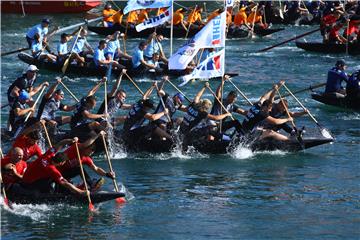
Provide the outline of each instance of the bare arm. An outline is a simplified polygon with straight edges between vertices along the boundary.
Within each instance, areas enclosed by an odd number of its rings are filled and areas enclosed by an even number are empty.
[[[58,85],[61,81],[61,80],[59,77],[56,82],[57,83],[52,84],[48,91],[47,92],[44,96],[46,99],[52,98],[51,97],[55,91]]]
[[[275,125],[280,125],[285,123],[289,121],[292,121],[292,118],[281,119],[270,117],[272,116],[268,116],[265,120],[269,123]]]
[[[165,111],[154,114],[147,113],[144,117],[147,119],[151,121],[155,121],[161,118],[161,117],[166,115],[168,111],[166,109]]]
[[[76,104],[71,106],[66,105],[64,106],[63,111],[69,112],[74,110],[76,108]]]
[[[123,104],[121,107],[121,109],[127,110],[131,109],[133,105],[129,104]]]
[[[18,116],[22,116],[29,113],[30,112],[35,112],[35,111],[34,107],[30,107],[30,108],[23,109],[17,108],[14,110],[15,115]]]
[[[83,116],[89,119],[93,119],[104,118],[106,117],[106,114],[94,114],[86,110],[82,113],[83,115]]]
[[[150,88],[148,88],[144,94],[142,99],[145,100],[149,98],[152,92],[155,87],[154,83]]]
[[[106,77],[103,77],[101,81],[100,81],[89,91],[87,96],[91,96],[95,94],[103,82],[106,81]]]
[[[42,88],[44,86],[49,86],[49,83],[47,82],[43,82],[43,83],[36,87],[30,90],[29,94],[30,96],[31,97],[38,93]]]
[[[112,88],[112,89],[108,95],[109,97],[113,97],[115,94],[120,85],[122,78],[124,73],[126,73],[126,69],[123,69],[122,72],[119,77],[116,81],[115,85]]]
[[[236,111],[236,113],[246,116],[246,115],[248,111],[246,110],[244,110],[240,108],[239,107]]]
[[[65,139],[63,140],[62,140],[59,142],[55,144],[54,144],[53,148],[57,149],[56,150],[56,151],[60,151],[65,145],[69,145],[73,143],[74,143],[74,139]]]
[[[82,190],[78,188],[72,184],[67,181],[68,180],[63,179],[60,183],[61,186],[66,188],[72,192],[76,194],[78,194],[85,195],[86,191],[84,190]]]
[[[216,90],[216,95],[218,99],[221,99],[222,95],[222,94],[223,80]]]
[[[98,134],[94,135],[89,138],[84,142],[83,143],[79,143],[78,146],[80,150],[84,149],[88,147],[95,142],[98,137],[102,134],[104,134],[106,133],[102,131]]]
[[[197,94],[194,99],[194,103],[199,103],[201,98],[203,94],[206,89],[206,86],[204,86]]]
[[[226,114],[216,115],[208,114],[208,118],[211,120],[213,120],[218,121],[223,119],[229,116],[231,116],[231,113],[224,113]]]

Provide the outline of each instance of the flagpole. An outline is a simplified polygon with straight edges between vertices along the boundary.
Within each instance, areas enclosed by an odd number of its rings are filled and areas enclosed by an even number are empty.
[[[221,98],[220,100],[222,104],[223,102],[224,86],[225,76],[224,78],[225,70],[225,62],[226,46],[226,30],[227,26],[226,21],[225,19],[225,27],[224,31],[223,29],[225,38],[224,43],[224,59],[223,63],[224,67],[223,69],[224,71],[221,82]],[[220,124],[219,129],[220,127],[220,133],[222,133],[222,125],[223,121],[221,120],[220,119]],[[226,4],[226,0],[224,0],[224,6],[225,12],[227,11]],[[222,107],[221,110],[221,115],[223,111],[222,112]]]
[[[174,0],[171,3],[171,9],[172,13],[171,18],[171,22],[170,37],[170,57],[172,56],[173,50],[173,23],[174,7]]]

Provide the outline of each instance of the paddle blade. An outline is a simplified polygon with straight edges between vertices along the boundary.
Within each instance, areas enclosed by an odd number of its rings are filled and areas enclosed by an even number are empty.
[[[321,129],[321,133],[325,138],[332,139],[333,138],[329,131],[327,129],[323,128]]]
[[[95,207],[94,206],[90,201],[89,205],[89,209],[92,213],[93,212],[95,211]]]
[[[122,204],[126,203],[126,199],[123,197],[119,197],[121,198],[116,198],[115,200],[118,204]]]
[[[65,62],[62,68],[62,72],[64,75],[66,71],[69,64],[70,57],[68,57]]]

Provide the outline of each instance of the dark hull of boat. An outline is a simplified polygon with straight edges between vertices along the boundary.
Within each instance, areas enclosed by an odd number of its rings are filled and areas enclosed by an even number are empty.
[[[156,30],[153,28],[146,29],[138,33],[135,28],[130,28],[126,31],[125,27],[120,25],[116,25],[116,26],[109,28],[104,27],[88,26],[88,30],[96,33],[100,35],[112,35],[115,31],[119,31],[123,33],[127,32],[126,33],[128,37],[139,38],[146,38]],[[174,27],[173,36],[175,38],[185,38],[185,36],[192,37],[201,29],[199,28],[191,28],[188,33],[182,28],[178,27]],[[227,38],[245,38],[249,37],[249,31],[238,29],[234,29],[230,28],[227,34]],[[284,30],[284,28],[270,29],[272,28],[264,29],[256,27],[254,31],[255,35],[263,37],[274,33],[279,31]],[[156,29],[157,34],[161,34],[169,38],[170,36],[170,27],[160,27]]]
[[[327,44],[312,42],[296,42],[296,46],[307,51],[323,53],[336,54],[346,53],[346,45],[344,44]],[[355,43],[357,44],[349,44],[348,47],[348,53],[352,55],[359,55],[360,53],[360,43]]]
[[[55,204],[59,203],[78,204],[87,204],[88,200],[86,196],[80,196],[69,193],[42,193],[32,190],[28,190],[16,185],[14,185],[11,189],[7,191],[7,196],[10,202],[22,204]],[[124,193],[111,192],[105,191],[100,191],[95,193],[91,193],[91,199],[94,204],[112,200],[117,199],[115,198],[125,197]]]
[[[324,104],[338,107],[343,108],[351,109],[356,111],[360,111],[360,98],[350,100],[345,97],[346,98],[339,98],[332,94],[314,93],[312,95],[311,93],[312,100],[313,99]]]
[[[79,76],[97,76],[101,77],[106,75],[107,67],[78,66],[77,65],[69,64],[67,71],[67,75],[72,76],[70,75]],[[18,54],[18,58],[22,61],[26,63],[36,65],[40,69],[45,69],[51,71],[58,72],[60,73],[62,68],[62,64],[40,61],[36,60],[28,54],[24,53]],[[161,72],[153,73],[150,72],[138,74],[130,70],[128,73],[130,76],[135,78],[139,77],[147,77],[153,79],[155,79],[165,75],[168,75],[174,77],[178,77],[186,75],[185,71],[179,70],[180,71],[174,70],[170,70]],[[130,64],[128,61],[124,60],[119,62],[127,68]],[[121,70],[112,70],[112,74],[117,77],[121,72]],[[225,73],[231,77],[238,76],[238,73]]]

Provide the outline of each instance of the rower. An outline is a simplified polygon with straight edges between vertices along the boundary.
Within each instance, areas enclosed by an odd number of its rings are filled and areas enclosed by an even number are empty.
[[[155,135],[161,139],[165,138],[172,141],[171,136],[163,130],[154,124],[142,125],[147,120],[153,122],[168,114],[169,110],[166,108],[161,112],[155,113],[153,114],[149,112],[154,108],[154,104],[152,100],[148,98],[155,87],[155,82],[145,93],[142,99],[135,104],[129,112],[124,124],[123,129],[124,131],[123,138],[126,143],[130,145],[136,144],[140,140],[145,137],[146,138],[151,135]]]
[[[190,13],[187,20],[188,25],[190,26],[190,24],[201,26],[205,25],[205,24],[202,20],[201,13],[202,15],[203,9],[203,8],[199,6],[196,6]]]
[[[346,65],[345,61],[341,59],[336,62],[335,67],[334,67],[328,71],[327,81],[325,91],[325,93],[330,94],[334,94],[338,97],[344,97],[344,96],[346,92],[344,88],[342,86],[342,81],[348,82],[348,76],[345,71],[346,67]]]
[[[163,86],[165,82],[169,80],[169,76],[164,76],[161,84],[159,88],[159,94],[163,101],[166,109],[167,108],[169,110],[169,117],[166,116],[163,116],[154,122],[157,126],[164,130],[171,128],[173,122],[169,122],[169,118],[170,117],[171,120],[175,122],[180,122],[177,120],[174,121],[173,117],[177,110],[179,110],[183,112],[187,112],[187,108],[183,103],[185,99],[184,95],[180,93],[177,93],[171,97],[170,96],[170,95],[163,90]],[[158,113],[164,111],[164,109],[161,102],[159,102],[154,113]]]
[[[161,67],[159,62],[160,58],[160,57],[159,53],[153,53],[152,58],[146,61],[148,65],[149,64],[154,66],[154,68],[148,69],[148,72],[153,73],[161,73],[165,70],[162,68]]]
[[[104,51],[105,58],[108,60],[111,60],[123,58],[131,60],[131,56],[127,54],[122,52],[121,50],[119,38],[123,35],[118,31],[116,31],[113,35],[109,35],[107,38],[108,42],[106,47]]]
[[[141,73],[142,73],[148,69],[155,69],[155,66],[147,63],[144,59],[144,50],[146,49],[147,45],[148,44],[144,41],[141,41],[138,46],[135,50],[132,56],[132,72]]]
[[[228,7],[226,11],[226,24],[229,28],[230,27],[233,25],[232,16],[233,9],[232,7]]]
[[[342,28],[345,25],[342,23],[338,23],[334,26],[332,27],[329,33],[329,43],[341,44],[345,44],[347,41],[348,40],[339,33],[339,32]]]
[[[138,21],[138,17],[140,13],[140,11],[138,10],[133,10],[135,11],[131,11],[128,13],[127,22],[127,26],[130,28],[135,28],[136,24],[137,26]]]
[[[342,17],[343,13],[342,11],[336,11],[332,13],[325,16],[321,19],[320,26],[320,30],[321,34],[323,37],[323,43],[327,43],[329,40],[329,33],[331,29],[341,17]]]
[[[126,69],[123,69],[115,84],[114,85],[111,90],[107,95],[107,113],[111,116],[111,120],[112,126],[116,126],[116,125],[124,122],[126,118],[126,116],[115,117],[116,112],[120,109],[126,110],[130,110],[133,106],[125,103],[126,98],[126,94],[125,90],[121,89],[119,89],[120,83],[123,76],[126,72]],[[97,114],[104,114],[105,112],[105,99],[100,106],[99,110],[98,110]],[[103,120],[105,119],[101,119],[100,122]]]
[[[182,26],[185,31],[187,31],[187,26],[186,28],[187,23],[188,22],[184,21],[184,14],[185,14],[187,10],[183,8],[182,8],[178,9],[178,10],[174,12],[173,17],[173,25],[176,26]]]
[[[86,165],[96,173],[101,176],[105,176],[111,179],[115,179],[115,173],[111,171],[107,172],[102,168],[97,166],[93,161],[91,157],[96,150],[96,146],[95,142],[98,137],[102,134],[104,134],[104,132],[93,136],[84,142],[82,143],[75,143],[68,147],[64,152],[66,154],[67,158],[64,164],[58,167],[57,168],[62,175],[66,180],[70,182],[73,177],[81,176],[81,172],[75,144],[78,144],[78,147],[81,161],[83,165]],[[84,168],[84,173],[85,179],[88,185],[92,191],[97,190],[104,182],[103,177],[96,181],[93,181],[88,174]]]
[[[113,9],[112,10],[112,5],[110,3],[106,3],[106,4],[103,11],[102,10],[103,20],[103,26],[106,27],[113,27],[114,23],[114,15],[118,12]]]
[[[86,135],[94,131],[99,132],[97,131],[105,130],[106,126],[106,122],[101,124],[94,120],[101,118],[107,118],[109,114],[94,114],[90,111],[96,107],[96,99],[94,95],[99,88],[102,83],[106,81],[106,77],[105,77],[100,81],[88,92],[87,96],[82,98],[75,112],[71,118],[70,126],[73,134],[76,136],[80,135],[81,136]]]
[[[147,60],[152,59],[153,55],[153,53],[158,53],[160,57],[160,60],[167,64],[168,62],[168,60],[164,54],[161,42],[165,39],[164,38],[162,34],[156,34],[156,31],[149,36],[149,37],[147,41],[147,46],[144,51],[144,56],[145,60]]]
[[[43,153],[39,145],[39,142],[41,138],[40,132],[38,127],[36,126],[35,125],[33,129],[28,128],[22,132],[22,134],[17,137],[14,142],[12,146],[12,149],[18,148],[22,149],[23,153],[23,160],[26,161],[32,160],[30,159],[35,156],[40,157]]]
[[[63,64],[65,60],[69,57],[70,54],[68,50],[68,44],[67,46],[68,41],[70,41],[73,36],[74,35],[80,30],[78,29],[73,32],[74,33],[68,34],[65,33],[61,34],[61,38],[59,43],[57,47],[57,62],[61,64]]]
[[[29,46],[30,49],[35,39],[34,38],[37,33],[40,37],[40,41],[45,41],[46,43],[46,36],[48,33],[48,29],[50,22],[50,20],[48,19],[43,19],[41,23],[34,26],[27,32],[26,36],[26,40]]]
[[[224,10],[223,8],[219,8],[215,10],[209,14],[207,18],[206,23],[208,23],[214,18],[220,15]]]
[[[44,53],[44,50],[43,43],[40,38],[40,36],[37,32],[34,37],[34,41],[32,42],[31,51],[32,55],[34,59],[39,61],[48,60],[46,61],[51,62],[55,63],[57,59],[56,56],[50,53]]]
[[[8,155],[7,155],[1,159],[1,172],[3,183],[7,189],[11,187],[11,184],[17,183],[17,182],[21,181],[22,178],[25,171],[27,167],[27,163],[23,160],[23,151],[21,148],[17,147],[12,149],[11,149]]]
[[[262,128],[258,126],[261,122],[265,121],[273,125],[281,125],[287,122],[291,122],[293,119],[290,117],[283,119],[271,117],[270,114],[272,107],[273,101],[278,88],[285,82],[282,81],[274,85],[272,90],[262,96],[259,101],[254,104],[247,112],[246,117],[242,124],[245,134],[254,140],[261,140],[267,138],[271,138],[275,140],[284,141],[290,140],[288,137],[276,132],[272,130]]]
[[[208,112],[211,110],[212,104],[209,99],[201,99],[201,97],[205,91],[209,86],[209,82],[206,82],[203,88],[199,91],[195,97],[193,102],[187,107],[187,111],[180,126],[180,132],[184,137],[184,143],[186,147],[191,139],[198,139],[204,137],[207,139],[211,139],[213,135],[206,123],[208,119],[209,120],[219,121],[231,115],[231,113],[226,113],[218,115],[209,114]]]
[[[221,127],[221,133],[220,131],[219,122],[217,121],[211,121],[213,120],[208,121],[209,127],[215,127],[215,131],[218,133],[217,137],[221,136],[228,130],[232,128],[235,128],[237,133],[243,135],[243,132],[241,124],[238,120],[234,119],[235,120],[226,121],[226,117],[222,122]],[[233,112],[246,116],[247,112],[239,107],[239,106],[235,104],[235,103],[237,99],[237,93],[234,91],[230,91],[222,102],[223,106],[226,108],[227,112],[233,113]],[[225,111],[222,107],[218,100],[222,99],[222,89],[223,85],[221,82],[220,84],[216,91],[216,96],[217,98],[218,99],[214,99],[213,106],[210,113],[213,115],[220,115]],[[229,76],[225,75],[225,80],[229,80]]]
[[[244,26],[248,29],[251,29],[248,23],[247,18],[246,9],[248,8],[243,4],[241,4],[241,6],[238,11],[234,18],[234,22],[233,22],[235,27],[239,27]]]
[[[86,56],[89,54],[94,54],[94,51],[88,42],[87,43],[86,37],[88,33],[86,29],[82,29],[80,32],[79,37],[78,37],[71,54],[70,62],[74,59],[78,64],[79,65],[83,66],[85,64]],[[84,45],[87,49],[85,52],[84,47]]]
[[[349,100],[354,102],[355,104],[355,99],[359,99],[360,97],[360,70],[357,70],[351,75],[347,83],[346,88],[346,96]]]
[[[140,12],[139,16],[138,17],[137,24],[140,24],[144,22],[144,21],[149,19],[147,10],[146,9],[142,9]]]
[[[111,65],[112,68],[115,69],[124,69],[125,67],[116,61],[112,59],[106,59],[104,54],[104,50],[107,46],[107,44],[106,40],[101,40],[100,39],[99,44],[94,53],[93,60],[93,62],[97,68],[104,67],[108,67]]]
[[[26,73],[19,77],[12,83],[7,92],[8,100],[9,105],[12,106],[13,105],[20,94],[21,91],[23,90],[27,91],[30,95],[30,97],[36,94],[40,91],[43,86],[48,86],[48,82],[45,82],[36,87],[34,87],[34,85],[37,79],[37,72],[40,70],[34,65],[29,65],[27,68]]]
[[[158,16],[163,13],[169,8],[166,7],[162,7],[164,8],[158,8],[157,11],[156,16]]]
[[[28,163],[28,167],[23,176],[22,186],[29,189],[33,190],[37,190],[41,192],[46,192],[48,193],[53,191],[52,184],[54,182],[62,187],[67,189],[76,194],[79,194],[85,196],[90,193],[85,191],[78,188],[66,180],[61,174],[57,168],[64,164],[67,160],[67,156],[64,152],[59,152],[65,145],[74,143],[74,139],[66,139],[57,143],[40,157],[34,161],[29,164]]]
[[[25,120],[28,113],[34,113],[35,111],[35,107],[27,107],[27,105],[30,105],[30,94],[24,90],[23,89],[20,93],[20,94],[11,107],[11,108],[9,116],[9,121],[11,128],[12,133],[15,134],[20,127],[24,125]]]
[[[71,119],[71,116],[56,116],[56,112],[60,110],[67,112],[73,111],[76,107],[76,105],[70,106],[62,104],[61,102],[64,98],[64,92],[60,89],[56,89],[61,82],[61,78],[57,78],[55,83],[50,87],[48,91],[43,97],[39,106],[37,114],[37,119],[44,121],[56,132],[58,126],[70,123]]]

